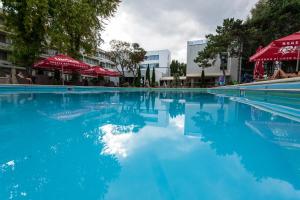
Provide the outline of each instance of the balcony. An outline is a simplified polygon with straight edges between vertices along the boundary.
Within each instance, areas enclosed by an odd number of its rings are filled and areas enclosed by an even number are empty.
[[[0,42],[0,49],[10,51],[12,50],[12,45],[10,43],[4,42]]]

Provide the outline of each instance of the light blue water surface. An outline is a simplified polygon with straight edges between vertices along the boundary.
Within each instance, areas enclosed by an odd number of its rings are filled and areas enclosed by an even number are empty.
[[[53,200],[100,200],[157,200],[161,199],[172,200],[252,199],[296,199],[300,199],[300,119],[286,117],[226,98],[204,93],[188,92],[101,92],[95,93],[0,94],[0,200],[12,199]]]

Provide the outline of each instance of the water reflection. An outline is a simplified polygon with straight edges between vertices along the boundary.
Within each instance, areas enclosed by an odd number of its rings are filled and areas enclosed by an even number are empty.
[[[17,198],[40,199],[54,199],[61,195],[65,199],[267,199],[300,199],[300,137],[299,133],[300,123],[226,98],[207,94],[186,92],[102,92],[104,93],[68,94],[41,94],[7,95],[0,96],[0,137],[4,139],[0,143],[0,196]],[[66,189],[72,193],[65,193]]]

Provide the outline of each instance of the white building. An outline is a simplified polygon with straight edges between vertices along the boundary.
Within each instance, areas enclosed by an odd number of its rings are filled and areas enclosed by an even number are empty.
[[[187,73],[186,71],[187,82],[191,87],[197,86],[200,81],[201,78],[202,68],[197,65],[194,61],[197,56],[198,56],[198,52],[204,50],[207,44],[206,40],[198,40],[196,41],[188,41],[187,44]],[[219,77],[223,75],[221,64],[221,62],[220,55],[216,55],[216,59],[215,62],[212,62],[210,67],[205,68],[205,73],[206,81],[208,85],[215,85]],[[230,57],[226,58],[227,62],[225,64],[226,74],[227,80],[236,81],[238,78],[238,58],[233,57]],[[228,55],[225,56],[227,57]]]
[[[170,74],[171,53],[169,50],[168,50],[158,50],[154,51],[147,51],[146,55],[145,56],[145,60],[142,62],[140,64],[142,79],[145,80],[146,72],[146,71],[149,65],[150,71],[150,76],[152,76],[152,71],[154,67],[155,69],[155,74],[156,82],[160,82],[158,81],[164,76],[169,76]],[[126,81],[131,82],[132,82],[133,78],[133,74],[127,71],[128,72],[125,72]]]
[[[157,51],[149,51],[146,53],[145,60],[140,64],[142,73],[142,75],[145,75],[147,67],[149,66],[152,72],[153,67],[154,69],[155,67],[156,77],[156,81],[158,82],[162,76],[169,76],[170,71],[171,55],[170,51],[168,50],[159,50]]]
[[[109,54],[105,51],[101,49],[97,49],[96,53],[93,55],[87,55],[81,54],[83,55],[82,60],[86,63],[92,66],[100,66],[107,69],[115,69],[115,63],[111,61]],[[105,77],[106,81],[110,81],[114,83],[114,85],[119,85],[119,77]]]

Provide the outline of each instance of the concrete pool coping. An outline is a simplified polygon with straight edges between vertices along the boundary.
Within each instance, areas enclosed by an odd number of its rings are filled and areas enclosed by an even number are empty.
[[[93,86],[82,86],[60,85],[49,85],[11,84],[0,84],[0,92],[49,92],[53,91],[58,92],[65,92],[70,91],[75,92],[92,91],[90,92],[103,91],[186,91],[209,92],[227,92],[231,91],[240,92],[250,91],[263,92],[273,92],[296,93],[300,93],[300,76],[295,78],[279,79],[275,80],[263,81],[236,85],[226,86],[211,88],[146,88],[124,87],[115,87]]]

